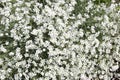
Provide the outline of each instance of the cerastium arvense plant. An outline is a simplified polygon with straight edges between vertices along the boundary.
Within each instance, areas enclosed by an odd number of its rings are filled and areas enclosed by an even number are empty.
[[[119,80],[120,74],[120,5],[119,1],[115,0],[57,0],[0,0],[0,80]]]

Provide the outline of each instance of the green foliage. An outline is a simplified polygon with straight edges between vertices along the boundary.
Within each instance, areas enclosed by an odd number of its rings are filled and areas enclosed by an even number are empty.
[[[76,0],[77,4],[76,4],[74,9],[72,13],[76,15],[78,15],[80,13],[84,13],[85,11],[86,10],[82,8],[86,8],[85,7],[87,4],[86,0],[82,2],[80,0]]]
[[[97,4],[105,3],[106,4],[110,4],[111,2],[111,0],[95,0],[94,3]]]

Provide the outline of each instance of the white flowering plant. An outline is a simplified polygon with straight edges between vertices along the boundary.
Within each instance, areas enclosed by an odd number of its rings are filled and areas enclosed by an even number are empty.
[[[120,5],[119,0],[0,0],[0,80],[120,80]]]

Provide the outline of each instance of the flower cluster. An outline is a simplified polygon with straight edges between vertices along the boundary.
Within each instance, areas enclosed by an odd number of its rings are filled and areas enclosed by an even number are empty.
[[[104,0],[47,0],[1,0],[0,3],[0,80],[115,80],[119,80],[120,74],[120,15],[120,4],[114,0],[110,0],[112,1],[108,3],[105,3]]]

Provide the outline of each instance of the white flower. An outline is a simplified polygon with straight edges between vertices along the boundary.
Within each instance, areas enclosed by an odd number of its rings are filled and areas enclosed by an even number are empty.
[[[15,80],[19,80],[19,75],[17,74],[15,74],[14,77]]]
[[[89,0],[88,5],[86,8],[86,9],[89,13],[89,10],[93,8],[93,3],[94,2],[90,1]]]
[[[80,34],[79,33],[80,37],[83,37],[84,34],[83,29],[81,29],[79,30]]]
[[[81,80],[92,80],[88,78],[85,74],[81,74]]]
[[[2,56],[0,58],[0,66],[2,66],[0,70],[0,79],[12,78],[16,80],[21,80],[23,75],[26,80],[32,79],[41,80],[50,80],[48,79],[57,80],[56,75],[59,75],[59,78],[63,80],[74,80],[72,79],[79,80],[77,79],[86,80],[90,80],[97,76],[97,74],[101,76],[97,77],[105,80],[109,80],[113,74],[109,70],[109,69],[114,72],[119,68],[118,62],[116,64],[113,59],[114,58],[119,61],[120,57],[119,50],[120,43],[119,30],[119,11],[115,8],[120,5],[112,2],[110,6],[106,6],[105,4],[97,4],[93,2],[96,0],[91,0],[87,1],[83,0],[75,1],[77,0],[56,0],[54,1],[50,0],[46,0],[43,2],[35,0],[14,0],[16,1],[8,0],[1,0],[0,7],[0,16],[1,14],[0,21],[1,26],[0,29],[0,51]],[[15,68],[19,70],[13,75],[10,74]],[[12,38],[2,39],[4,35]],[[41,79],[36,76],[37,74],[42,74]],[[96,65],[102,69],[98,70],[95,66]],[[76,14],[77,8],[81,7]],[[48,56],[48,58],[44,58],[43,56]],[[23,52],[23,48],[25,48]]]
[[[17,62],[16,65],[16,67],[19,67],[20,66],[20,62]]]
[[[28,73],[30,78],[34,77],[36,74],[32,72],[30,72]]]
[[[38,34],[38,30],[34,29],[33,30],[31,33],[31,34],[36,35]]]
[[[95,27],[93,26],[91,26],[91,29],[92,33],[95,33]]]
[[[2,33],[0,33],[1,38],[3,36],[5,35]]]
[[[8,67],[7,72],[11,72],[12,70],[13,69],[9,68]]]
[[[3,61],[0,57],[0,65],[3,65]]]
[[[106,62],[105,61],[107,60],[104,59],[102,60],[100,60],[99,66],[106,71],[108,70],[108,67]]]
[[[15,53],[11,52],[10,51],[9,56],[13,56],[14,54]]]
[[[7,41],[4,43],[7,45],[9,45],[9,42]]]
[[[0,79],[3,80],[5,79],[5,75],[0,75]]]
[[[119,67],[119,65],[113,65],[111,71],[116,71]]]
[[[16,58],[17,60],[21,60],[23,56],[22,56],[20,52],[20,48],[17,48],[16,51]]]
[[[5,52],[3,53],[7,52],[7,50],[2,44],[0,47],[0,51]]]

